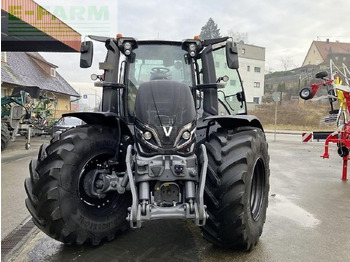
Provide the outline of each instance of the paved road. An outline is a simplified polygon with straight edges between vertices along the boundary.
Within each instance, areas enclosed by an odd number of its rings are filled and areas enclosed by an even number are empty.
[[[268,134],[269,150],[271,157],[271,183],[270,198],[267,219],[261,240],[254,250],[249,253],[219,249],[200,238],[200,230],[187,221],[156,221],[146,224],[142,229],[134,230],[96,248],[87,246],[79,247],[69,247],[51,239],[37,230],[16,253],[11,256],[10,261],[162,261],[166,260],[171,261],[349,261],[350,253],[350,181],[346,183],[340,181],[342,166],[342,162],[336,153],[334,146],[330,149],[331,159],[325,160],[319,157],[323,152],[323,143],[301,143],[299,136],[278,135],[277,140],[273,142],[273,134]],[[22,169],[21,173],[26,177],[27,169]],[[23,179],[19,186],[23,187]]]
[[[37,156],[40,145],[45,141],[49,141],[49,137],[34,137],[31,142],[31,146],[29,150],[24,150],[25,141],[24,137],[17,137],[15,142],[10,142],[6,150],[1,153],[1,240],[14,229],[23,221],[28,217],[28,213],[24,206],[24,200],[26,196],[24,186],[24,179],[29,176],[28,166],[30,161],[33,157]]]

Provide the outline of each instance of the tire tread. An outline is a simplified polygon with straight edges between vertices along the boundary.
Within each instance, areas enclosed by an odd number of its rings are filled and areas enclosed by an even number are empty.
[[[111,240],[115,238],[115,234],[127,227],[126,217],[127,207],[130,201],[130,195],[125,196],[125,200],[121,206],[125,211],[116,214],[120,219],[119,225],[113,225],[112,229],[105,229],[101,231],[95,231],[84,228],[70,218],[75,214],[69,211],[63,203],[69,203],[70,199],[75,196],[69,178],[73,169],[82,164],[74,162],[84,154],[79,154],[79,150],[83,149],[90,143],[97,141],[106,141],[103,139],[108,139],[117,143],[115,134],[112,128],[102,126],[90,125],[84,125],[67,131],[55,136],[51,139],[50,144],[44,143],[40,148],[37,159],[33,159],[29,164],[30,177],[25,180],[25,187],[28,198],[24,201],[33,218],[34,223],[44,232],[51,237],[66,244],[75,244],[82,245],[89,242],[93,245],[98,245],[104,240]]]
[[[248,236],[247,232],[247,224],[245,220],[245,193],[247,185],[247,171],[251,161],[250,160],[254,154],[253,150],[263,150],[264,157],[267,161],[266,166],[267,175],[269,175],[268,163],[269,159],[267,152],[267,145],[265,137],[263,133],[260,129],[249,127],[242,127],[232,130],[217,129],[219,131],[211,133],[209,141],[206,145],[209,160],[208,173],[205,191],[205,198],[209,215],[208,223],[202,229],[204,238],[216,245],[224,247],[233,247],[242,248],[248,250],[255,246],[262,232],[262,227],[259,231],[259,235],[253,238]]]

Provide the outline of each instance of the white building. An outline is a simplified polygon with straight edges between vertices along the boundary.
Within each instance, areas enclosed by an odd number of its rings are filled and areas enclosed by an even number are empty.
[[[239,70],[245,92],[246,99],[248,108],[252,108],[255,104],[259,104],[262,102],[262,98],[264,94],[264,86],[265,64],[265,47],[262,47],[241,43],[237,43],[239,58]]]

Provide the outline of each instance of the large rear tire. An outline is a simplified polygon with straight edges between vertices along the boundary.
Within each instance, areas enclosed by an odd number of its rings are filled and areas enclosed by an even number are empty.
[[[1,151],[4,151],[7,147],[10,140],[10,132],[9,132],[7,124],[3,123],[1,123]]]
[[[92,171],[98,164],[102,164],[115,155],[118,141],[118,130],[105,126],[87,125],[74,128],[56,136],[52,139],[50,145],[45,144],[41,146],[37,160],[32,160],[30,164],[30,178],[25,179],[25,187],[28,197],[25,202],[34,222],[38,228],[54,239],[69,244],[78,244],[91,243],[96,246],[104,239],[112,240],[117,232],[122,231],[128,228],[128,224],[126,220],[127,209],[131,204],[131,195],[128,191],[121,196],[115,191],[108,192],[105,197],[99,199],[90,193]]]
[[[229,131],[220,129],[210,135],[210,140],[206,144],[209,160],[206,185],[205,190],[205,202],[209,216],[206,224],[202,229],[202,233],[205,238],[216,245],[230,248],[234,247],[247,250],[251,250],[256,244],[262,232],[265,221],[268,202],[269,180],[269,163],[268,148],[265,136],[261,129],[248,127],[242,127]]]

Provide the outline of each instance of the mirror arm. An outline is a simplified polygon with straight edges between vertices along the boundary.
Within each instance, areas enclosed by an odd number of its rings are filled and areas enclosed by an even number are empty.
[[[109,50],[110,50],[114,52],[118,51],[118,47],[117,46],[114,42],[113,39],[108,39],[105,44],[105,47]]]
[[[88,47],[84,41],[81,46],[81,50],[80,51],[81,53],[85,53],[88,52]]]

